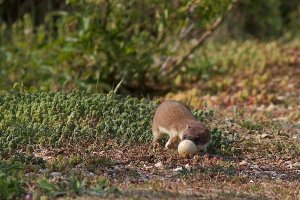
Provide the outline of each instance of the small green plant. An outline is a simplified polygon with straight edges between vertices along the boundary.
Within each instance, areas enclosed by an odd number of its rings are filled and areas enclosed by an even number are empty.
[[[23,184],[21,180],[19,178],[17,173],[22,167],[20,163],[16,162],[8,162],[0,161],[0,199],[9,199],[7,200],[19,198],[20,196],[24,194]]]
[[[235,143],[238,139],[238,136],[234,134],[226,133],[225,133],[220,130],[215,128],[216,129],[211,130],[211,141],[207,149],[209,153],[213,154],[230,155],[234,154],[235,153],[240,153],[234,147],[234,141]]]
[[[110,193],[115,194],[119,194],[120,192],[118,188],[111,185],[107,179],[103,177],[101,179],[100,177],[95,187],[93,187],[90,189],[86,190],[86,193],[91,195],[104,196],[110,194]]]
[[[83,180],[79,180],[78,177],[77,177],[74,175],[73,174],[70,178],[70,187],[71,191],[77,195],[79,195],[83,194],[86,186],[86,182],[83,178]]]
[[[105,178],[100,178],[94,186],[91,185],[83,179],[79,179],[77,176],[73,175],[72,174],[69,180],[65,185],[53,183],[51,183],[48,181],[43,179],[38,181],[38,185],[42,192],[44,194],[47,196],[55,198],[55,197],[69,195],[84,195],[84,194],[100,196],[105,196],[111,193],[115,194],[119,194],[119,190],[115,187],[111,186],[110,182]]]
[[[259,131],[263,129],[263,127],[260,123],[256,123],[252,121],[248,120],[242,120],[240,123],[241,126],[249,130],[254,131]]]
[[[54,197],[62,195],[66,195],[67,193],[68,192],[57,185],[53,183],[51,183],[46,180],[42,179],[43,180],[39,180],[37,184],[39,188],[40,188],[42,192],[46,194],[48,196]]]
[[[214,113],[213,110],[192,110],[193,115],[199,120],[204,122],[212,118]]]
[[[21,196],[24,192],[22,185],[22,183],[17,178],[0,173],[0,199],[5,199],[9,200],[10,199],[14,199]]]
[[[28,164],[39,165],[40,167],[44,167],[46,162],[45,161],[44,159],[40,157],[36,157],[33,155],[26,155],[23,153],[16,153],[16,154],[12,156],[14,160],[14,161],[18,161],[24,164]]]

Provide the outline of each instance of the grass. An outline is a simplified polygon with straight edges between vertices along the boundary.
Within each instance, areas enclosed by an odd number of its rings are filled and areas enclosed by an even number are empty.
[[[298,169],[292,167],[299,162],[299,111],[297,111],[299,88],[293,86],[299,83],[298,59],[300,55],[290,44],[285,45],[275,42],[268,44],[252,41],[241,44],[232,42],[229,46],[208,48],[206,62],[211,62],[207,70],[219,70],[215,76],[210,76],[205,83],[201,82],[193,88],[175,94],[171,93],[164,98],[181,100],[192,107],[195,116],[210,127],[213,138],[207,152],[191,158],[179,158],[175,150],[153,149],[149,143],[152,139],[151,128],[151,120],[158,101],[153,101],[117,95],[113,93],[105,94],[97,94],[82,92],[45,92],[14,90],[0,93],[0,194],[0,198],[11,199],[22,198],[26,196],[41,198],[106,198],[149,199],[154,198],[197,199],[205,198],[218,199],[266,199],[270,198],[291,199],[299,198]],[[202,94],[208,90],[207,96]],[[183,170],[176,171],[179,166]]]
[[[233,110],[233,119],[226,122],[217,112],[210,109],[202,110],[193,109],[193,114],[201,121],[205,123],[211,128],[212,140],[208,148],[208,154],[189,159],[179,159],[174,151],[166,151],[162,149],[153,150],[149,144],[152,136],[150,130],[152,115],[158,102],[111,94],[95,94],[78,92],[68,93],[23,92],[14,90],[9,92],[2,92],[0,96],[0,105],[1,115],[0,128],[1,155],[4,163],[10,163],[2,166],[1,180],[4,188],[1,195],[8,199],[18,198],[25,195],[42,197],[44,195],[54,198],[59,197],[93,196],[104,197],[122,195],[126,197],[130,192],[123,184],[128,180],[129,187],[134,189],[133,193],[139,198],[142,194],[153,197],[141,188],[151,185],[159,184],[160,191],[157,195],[161,197],[167,196],[187,198],[199,198],[204,196],[197,194],[184,196],[173,193],[166,193],[165,188],[178,187],[173,180],[180,180],[180,184],[185,184],[193,180],[197,180],[194,187],[199,187],[199,180],[207,181],[211,184],[217,184],[216,190],[213,194],[220,198],[232,197],[263,198],[265,189],[261,189],[262,184],[270,179],[267,173],[256,185],[249,185],[253,179],[252,168],[248,169],[238,165],[241,160],[247,158],[249,167],[253,163],[264,161],[260,164],[267,167],[267,171],[274,170],[274,165],[266,158],[275,159],[274,163],[281,163],[277,160],[287,157],[294,160],[300,151],[294,141],[281,141],[282,136],[287,138],[287,134],[278,134],[272,135],[271,132],[279,132],[285,125],[278,122],[273,126],[266,121],[260,122],[256,121],[254,115],[251,119],[246,117],[247,110],[237,113]],[[285,172],[285,168],[278,166],[278,173],[287,173],[292,185],[297,178],[293,171]],[[221,182],[240,188],[241,192],[230,190],[224,193],[221,189]],[[273,139],[256,137],[262,130],[267,132]],[[282,191],[282,195],[294,195],[286,186]],[[160,177],[168,176],[170,181],[160,182],[154,175]],[[162,162],[162,170],[152,167],[158,162]],[[184,167],[174,174],[174,170],[178,166]],[[247,185],[247,190],[241,188],[241,185]],[[12,169],[12,173],[7,173],[6,169]],[[144,168],[149,166],[150,172]],[[150,183],[153,180],[159,181]]]
[[[40,193],[51,197],[70,195],[105,195],[112,192],[116,194],[117,190],[112,187],[107,188],[103,183],[96,184],[94,179],[85,180],[79,166],[82,166],[91,173],[99,173],[99,169],[108,169],[118,165],[118,161],[107,155],[92,156],[93,152],[99,152],[99,142],[104,145],[100,149],[104,151],[111,150],[110,141],[119,145],[134,144],[148,145],[152,139],[151,122],[154,111],[159,102],[144,100],[112,94],[95,94],[79,92],[66,93],[62,92],[27,92],[14,90],[9,92],[2,92],[0,96],[0,141],[1,147],[0,154],[2,159],[23,163],[22,174],[37,174],[28,179],[23,179],[27,185],[36,184]],[[211,153],[227,156],[233,154],[231,146],[236,140],[225,135],[216,128],[211,128],[212,142],[207,150]],[[6,198],[13,198],[25,194],[24,185],[13,176],[1,176],[3,185],[7,186],[2,195]],[[213,116],[213,111],[193,110],[194,115],[203,122],[210,120]],[[136,169],[127,169],[126,173],[130,179],[139,179],[141,176]],[[51,152],[59,150],[52,155],[52,159],[47,160],[47,156],[36,154],[43,151],[47,149]],[[56,172],[60,175],[68,177],[63,181],[53,180],[51,172]],[[71,171],[77,173],[81,178],[72,175]],[[41,176],[40,171],[47,171]],[[83,155],[82,149],[87,146]],[[36,191],[27,195],[35,195]],[[80,146],[79,150],[74,146]],[[68,151],[67,155],[64,151]]]

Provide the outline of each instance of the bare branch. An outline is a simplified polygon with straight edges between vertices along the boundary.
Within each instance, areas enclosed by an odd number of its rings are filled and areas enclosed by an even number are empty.
[[[178,39],[176,40],[174,45],[171,50],[172,53],[176,52],[181,45],[182,40],[186,38],[191,31],[192,31],[195,26],[195,23],[192,23],[186,27],[182,28],[182,30],[180,31]],[[168,56],[165,60],[161,65],[160,69],[162,72],[166,70],[164,69],[167,69],[170,62],[171,62],[172,58],[171,56]]]
[[[214,31],[218,28],[223,21],[226,16],[224,14],[224,16],[217,18],[210,28],[210,29],[205,31],[196,41],[196,42],[181,58],[177,59],[171,56],[168,56],[161,66],[160,71],[166,75],[168,75],[172,73],[178,69],[183,63],[187,61],[190,55],[196,50],[205,42],[207,38],[211,36]],[[188,34],[193,28],[186,27],[185,30],[187,30],[187,34],[183,34],[184,30],[182,31],[182,35],[179,40],[175,43],[173,50],[173,52],[175,52],[179,49],[180,45],[180,40],[185,37],[187,37]],[[226,13],[226,14],[231,10],[233,6],[236,2],[237,1],[233,0]],[[167,71],[165,70],[170,69]]]
[[[174,67],[175,68],[185,62],[192,53],[201,46],[204,42],[216,29],[221,23],[223,20],[224,19],[220,17],[215,21],[210,30],[205,31],[197,41],[195,45],[189,49],[189,50],[179,61],[178,59]]]

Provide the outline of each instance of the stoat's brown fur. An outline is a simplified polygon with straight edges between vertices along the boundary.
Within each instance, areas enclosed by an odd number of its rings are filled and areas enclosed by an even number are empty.
[[[182,140],[188,139],[192,141],[196,144],[198,150],[205,150],[210,140],[210,134],[208,128],[203,124],[196,119],[192,114],[189,108],[185,105],[179,102],[172,100],[168,100],[160,104],[157,108],[152,121],[153,142],[157,142],[164,137],[163,136],[167,134],[169,137],[169,139],[165,146],[167,148],[177,148],[178,143]]]

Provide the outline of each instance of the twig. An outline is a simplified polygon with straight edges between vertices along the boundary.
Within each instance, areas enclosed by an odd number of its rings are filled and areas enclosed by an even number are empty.
[[[172,49],[171,50],[172,53],[176,52],[181,45],[182,40],[187,37],[190,32],[192,31],[195,26],[195,23],[191,23],[189,26],[182,28],[182,29],[179,34],[179,36],[174,45]],[[169,55],[161,65],[160,70],[161,72],[165,71],[166,67],[167,69],[169,65],[172,60],[172,57],[170,56]]]
[[[226,15],[224,15],[224,16],[217,18],[209,30],[207,30],[199,37],[194,45],[180,58],[176,60],[174,59],[170,56],[166,59],[162,66],[161,66],[165,75],[169,75],[175,71],[177,69],[185,62],[188,60],[189,56],[203,44],[208,37],[212,35],[212,34],[223,21],[225,19]],[[231,10],[234,4],[238,1],[234,0],[233,1],[229,6],[227,10],[226,14]],[[170,70],[166,72],[165,71],[165,69],[172,65],[170,64],[174,64]],[[177,50],[179,47],[178,45]]]
[[[216,21],[215,21],[210,30],[205,31],[197,41],[195,45],[191,48],[189,50],[179,61],[178,59],[174,67],[175,68],[177,67],[186,61],[191,54],[202,45],[207,38],[212,34],[221,23],[222,22],[224,18],[219,17]]]

